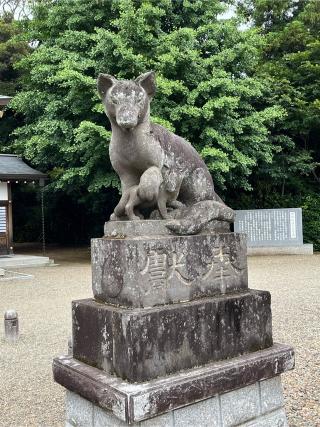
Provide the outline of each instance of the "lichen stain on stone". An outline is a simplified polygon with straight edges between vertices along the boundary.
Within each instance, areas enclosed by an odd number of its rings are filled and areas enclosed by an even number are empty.
[[[134,413],[134,417],[135,419],[139,419],[144,418],[146,414],[151,413],[152,415],[153,411],[151,408],[150,400],[150,396],[149,393],[145,393],[135,398]]]
[[[228,277],[223,278],[223,284],[219,283],[216,262],[214,257],[220,257],[219,253],[224,252],[233,239],[240,241],[239,236],[227,232],[221,239],[221,235],[173,236],[155,236],[141,240],[134,238],[122,242],[116,241],[103,241],[103,239],[93,239],[100,241],[93,245],[93,287],[95,298],[114,304],[141,307],[150,307],[167,303],[174,303],[213,295],[247,287],[247,269],[245,264],[239,269],[240,264],[234,261],[241,257],[242,252],[245,252],[245,246],[235,246],[237,253],[230,252],[230,261],[226,256],[223,262],[225,269],[229,269]],[[148,264],[148,258],[153,251],[166,258],[166,268],[164,272],[163,289],[159,290],[153,289],[148,274],[142,273]],[[94,253],[99,246],[100,257],[96,257]]]

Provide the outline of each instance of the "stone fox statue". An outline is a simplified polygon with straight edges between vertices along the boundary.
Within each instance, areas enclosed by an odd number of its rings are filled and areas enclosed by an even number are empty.
[[[182,208],[184,205],[176,200],[179,191],[171,192],[166,189],[161,171],[156,165],[149,168],[141,175],[139,185],[133,186],[127,194],[127,198],[122,198],[121,205],[116,208],[122,212],[124,204],[124,211],[130,220],[134,220],[143,218],[136,208],[137,206],[148,207],[157,205],[159,211],[162,218],[166,219],[171,218],[167,211],[167,205],[174,208]]]
[[[118,80],[112,76],[105,74],[100,74],[98,78],[98,91],[105,108],[106,114],[111,122],[112,136],[109,151],[111,163],[121,180],[122,196],[109,220],[116,220],[125,217],[133,220],[141,218],[138,208],[150,204],[159,209],[160,215],[165,218],[173,218],[167,222],[167,227],[177,234],[196,234],[212,220],[219,220],[233,222],[234,218],[234,211],[226,206],[215,192],[212,178],[204,162],[190,143],[161,126],[150,122],[150,103],[156,91],[155,75],[152,71],[139,76],[136,80]],[[167,207],[174,208],[171,212],[167,212]]]

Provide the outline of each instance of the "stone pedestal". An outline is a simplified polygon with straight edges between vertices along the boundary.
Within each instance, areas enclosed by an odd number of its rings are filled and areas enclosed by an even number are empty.
[[[272,344],[270,294],[263,291],[249,291],[239,294],[230,294],[213,298],[205,298],[189,302],[155,307],[148,309],[130,309],[98,303],[93,300],[73,301],[73,354],[76,359],[132,382],[145,381],[217,360],[221,360],[270,347]]]
[[[102,426],[119,426],[131,424],[137,426],[236,426],[286,426],[279,375],[295,366],[293,351],[289,346],[272,343],[270,295],[267,291],[248,290],[245,236],[241,234],[226,232],[223,224],[215,223],[203,233],[193,236],[175,236],[166,232],[165,221],[123,222],[106,223],[104,238],[92,240],[92,276],[94,299],[74,301],[72,307],[73,335],[73,356],[63,356],[54,360],[53,369],[55,380],[69,390],[67,397],[67,425]]]
[[[108,231],[109,224],[104,229],[112,235],[97,239],[92,239],[92,283],[94,296],[97,300],[111,304],[129,307],[149,307],[194,300],[195,299],[244,290],[248,288],[245,235],[227,232],[223,233],[214,232],[189,236],[165,235],[163,221],[124,221],[119,224],[120,234],[114,234],[114,224]],[[142,234],[146,222],[145,235],[136,235],[137,230]]]

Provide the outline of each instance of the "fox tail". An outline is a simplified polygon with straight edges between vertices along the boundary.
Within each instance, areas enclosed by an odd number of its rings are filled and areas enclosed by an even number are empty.
[[[166,224],[167,228],[179,235],[190,235],[199,233],[207,224],[214,220],[226,221],[230,223],[234,222],[235,212],[222,202],[214,200],[204,200],[196,203],[186,210],[183,211],[182,218],[177,218],[170,221]]]

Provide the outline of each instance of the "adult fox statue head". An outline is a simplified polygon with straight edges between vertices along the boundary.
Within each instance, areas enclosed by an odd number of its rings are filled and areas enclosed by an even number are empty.
[[[106,113],[112,124],[116,124],[123,129],[132,129],[149,117],[149,106],[156,89],[155,78],[155,73],[151,71],[141,75],[134,80],[118,80],[113,76],[106,74],[99,74],[98,79],[98,91],[105,108]]]

